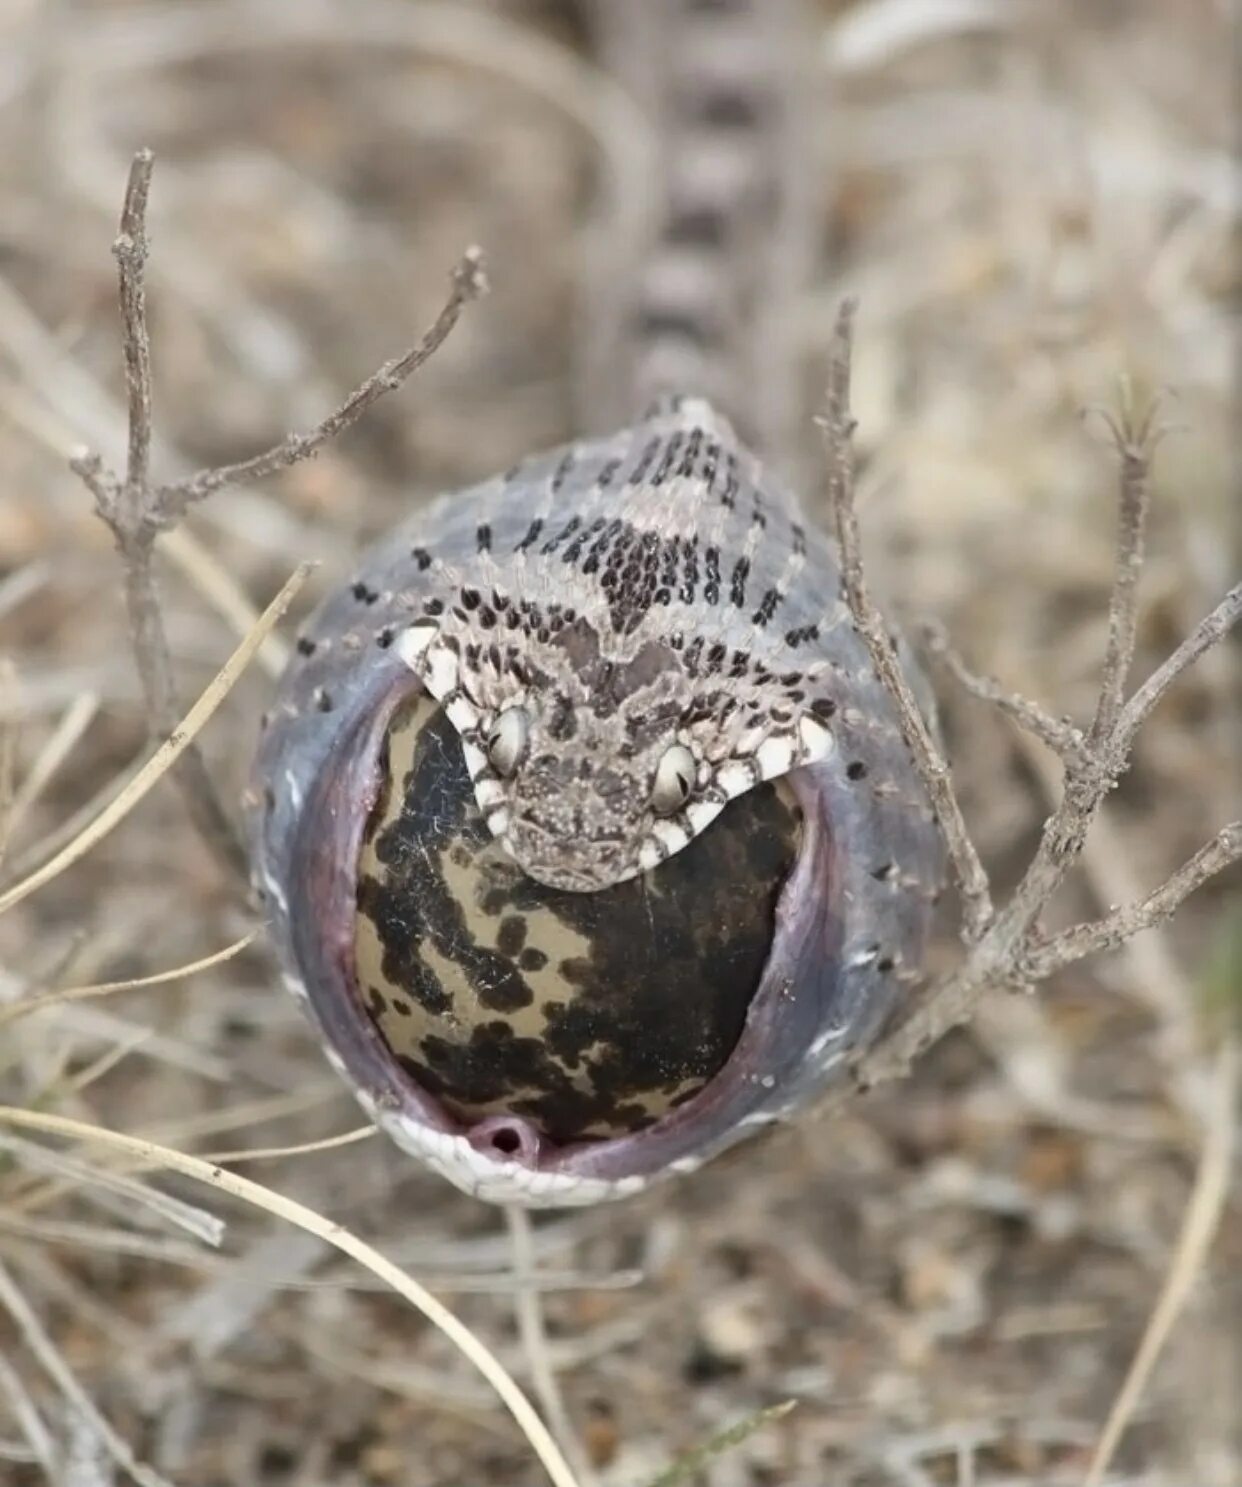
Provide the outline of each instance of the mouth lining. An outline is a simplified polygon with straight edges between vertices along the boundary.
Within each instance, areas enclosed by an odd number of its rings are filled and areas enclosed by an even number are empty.
[[[803,835],[796,859],[778,894],[770,950],[736,1044],[716,1072],[691,1096],[637,1132],[555,1141],[523,1115],[506,1112],[459,1120],[403,1068],[366,1012],[353,963],[354,873],[363,831],[381,787],[377,766],[388,723],[410,691],[408,670],[377,689],[334,744],[332,766],[320,770],[289,847],[307,866],[294,880],[307,898],[289,918],[295,960],[305,979],[300,986],[336,1063],[366,1107],[395,1140],[471,1192],[486,1191],[495,1178],[515,1201],[549,1183],[571,1201],[578,1182],[587,1183],[596,1197],[620,1196],[664,1173],[692,1170],[748,1130],[777,1119],[788,1100],[784,1087],[820,1030],[838,952],[839,928],[829,906],[832,847],[813,780],[814,766],[789,774],[787,783],[802,809]],[[805,975],[808,947],[817,973]]]

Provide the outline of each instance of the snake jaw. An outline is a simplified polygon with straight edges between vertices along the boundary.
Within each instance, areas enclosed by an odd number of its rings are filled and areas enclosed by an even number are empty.
[[[731,1144],[811,1104],[873,1037],[914,983],[942,869],[940,842],[887,697],[840,605],[835,559],[826,541],[801,526],[792,499],[759,484],[758,467],[708,423],[691,402],[614,437],[542,457],[533,466],[442,503],[381,545],[353,584],[331,596],[306,628],[260,748],[248,816],[255,878],[290,985],[308,1009],[331,1059],[379,1125],[402,1147],[464,1189],[495,1201],[566,1205],[616,1198],[700,1165]],[[562,893],[532,881],[512,854],[517,811],[511,784],[478,793],[488,761],[479,728],[520,692],[541,731],[547,684],[563,661],[574,673],[564,689],[575,707],[650,691],[649,750],[685,743],[705,770],[686,805],[634,840],[634,857],[591,892]],[[641,583],[605,585],[595,547],[615,529],[665,599],[636,611]],[[565,517],[557,528],[539,503],[551,481]],[[489,540],[471,561],[473,532],[483,523]],[[666,466],[676,490],[654,488]]]
[[[278,940],[293,971],[288,982],[319,1027],[332,1064],[346,1077],[363,1107],[396,1143],[464,1190],[489,1201],[546,1206],[586,1204],[629,1196],[656,1179],[693,1170],[721,1147],[779,1118],[798,1065],[827,1013],[821,1001],[835,984],[840,948],[839,921],[832,911],[830,840],[821,823],[804,830],[799,855],[776,909],[776,935],[737,1044],[716,1076],[684,1103],[639,1131],[610,1139],[552,1140],[531,1119],[513,1112],[468,1118],[452,1113],[402,1067],[365,1011],[352,940],[357,884],[355,870],[367,816],[383,792],[380,763],[385,735],[398,711],[419,693],[408,672],[376,671],[370,686],[358,692],[353,719],[339,718],[335,742],[326,752],[285,770],[286,790],[276,792],[258,823],[256,850]],[[804,811],[816,801],[816,788],[808,770],[789,776]],[[847,1026],[853,1014],[843,1008],[839,1019]]]

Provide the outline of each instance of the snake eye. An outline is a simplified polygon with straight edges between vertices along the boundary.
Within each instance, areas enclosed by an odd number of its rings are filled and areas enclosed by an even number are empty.
[[[688,799],[695,779],[696,763],[691,750],[683,744],[675,743],[664,752],[657,767],[651,797],[651,805],[656,814],[666,816],[678,811]]]
[[[487,753],[489,761],[499,775],[509,777],[515,772],[525,753],[529,731],[529,721],[525,710],[519,706],[512,706],[503,711],[496,720],[487,738]]]

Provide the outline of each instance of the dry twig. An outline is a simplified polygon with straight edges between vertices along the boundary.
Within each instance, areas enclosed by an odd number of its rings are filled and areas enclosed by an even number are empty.
[[[819,421],[825,437],[830,500],[841,557],[844,591],[853,619],[877,672],[896,705],[902,730],[935,810],[962,898],[964,926],[968,940],[977,939],[991,921],[993,912],[987,876],[970,839],[955,796],[948,767],[936,747],[925,720],[903,674],[888,627],[870,595],[864,575],[854,502],[852,437],[855,425],[849,406],[850,361],[856,300],[847,299],[841,307],[831,349],[825,416]]]
[[[126,599],[135,658],[154,733],[169,737],[180,714],[171,657],[158,598],[152,559],[159,536],[175,529],[191,506],[227,486],[257,481],[314,456],[323,445],[351,427],[376,400],[399,387],[431,357],[449,335],[466,304],[486,292],[487,284],[481,250],[469,248],[453,271],[449,298],[426,333],[404,354],[386,363],[308,433],[292,434],[256,456],[159,485],[151,481],[152,403],[151,353],[145,301],[145,271],[149,248],[145,223],[154,155],[148,148],[136,153],[131,166],[114,254],[117,259],[128,407],[128,451],[124,479],[105,468],[99,454],[83,453],[69,463],[94,495],[97,513],[112,532],[123,561]],[[190,746],[175,773],[195,825],[214,854],[231,870],[244,877],[244,854],[198,750]]]
[[[1228,825],[1142,901],[1047,939],[1039,929],[1040,916],[1078,858],[1091,822],[1127,768],[1136,730],[1177,678],[1242,617],[1242,583],[1232,588],[1161,666],[1126,701],[1125,688],[1135,649],[1137,588],[1150,495],[1150,459],[1161,432],[1153,408],[1137,415],[1126,400],[1119,418],[1108,420],[1120,461],[1118,534],[1108,642],[1097,707],[1086,731],[970,672],[935,631],[933,645],[972,693],[995,705],[1060,754],[1065,773],[1061,800],[1044,825],[1041,842],[1009,902],[995,909],[985,871],[969,837],[953,792],[950,774],[902,674],[887,625],[867,593],[854,504],[852,432],[848,393],[855,303],[849,299],[840,307],[833,339],[824,429],[832,510],[841,551],[844,591],[856,626],[897,709],[904,734],[934,806],[961,895],[966,953],[958,966],[931,985],[915,1009],[859,1061],[857,1083],[866,1087],[905,1074],[913,1060],[948,1030],[968,1019],[987,989],[1000,985],[1023,990],[1085,955],[1122,944],[1138,931],[1164,923],[1191,892],[1242,855],[1242,822]],[[828,1101],[829,1109],[848,1096],[845,1090]]]

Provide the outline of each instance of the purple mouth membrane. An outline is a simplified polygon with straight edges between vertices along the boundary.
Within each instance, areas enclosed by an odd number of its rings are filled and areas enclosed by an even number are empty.
[[[643,876],[591,894],[545,888],[524,875],[485,829],[452,727],[406,666],[377,652],[323,708],[285,711],[265,731],[251,826],[256,875],[290,988],[306,1006],[331,1061],[375,1120],[397,1143],[465,1190],[495,1201],[559,1205],[626,1196],[658,1179],[693,1170],[733,1143],[806,1107],[877,1033],[910,979],[904,970],[921,943],[931,905],[902,892],[897,862],[920,841],[901,841],[902,816],[886,834],[845,761],[833,758],[806,765],[737,797],[690,845]]]

